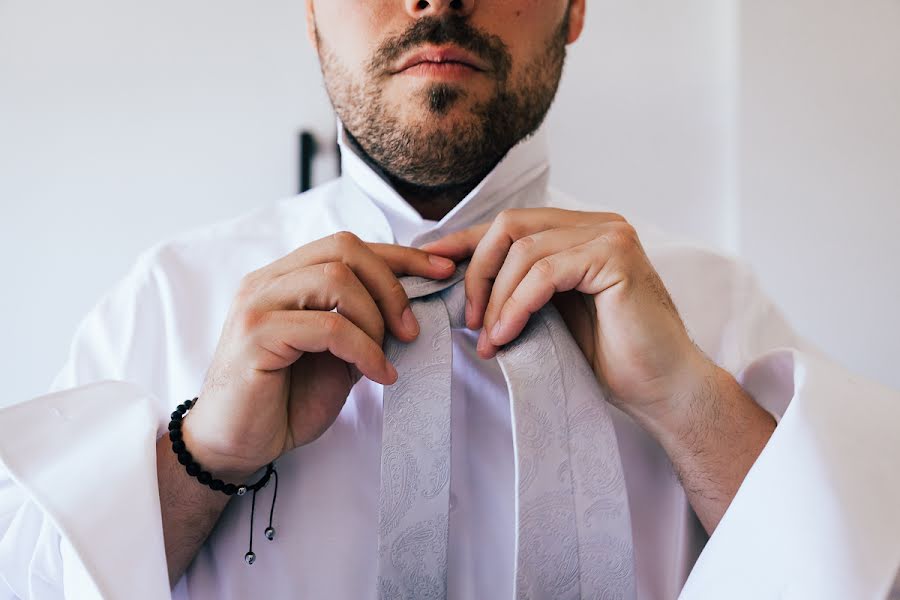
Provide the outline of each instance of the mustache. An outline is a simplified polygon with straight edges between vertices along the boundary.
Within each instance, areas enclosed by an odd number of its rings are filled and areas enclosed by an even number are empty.
[[[379,75],[387,73],[400,57],[416,47],[429,44],[438,46],[452,44],[472,53],[490,65],[499,79],[506,79],[510,71],[512,60],[508,47],[498,36],[485,33],[472,26],[464,17],[451,16],[447,17],[424,17],[419,19],[404,32],[384,41],[376,51],[368,67],[370,72]]]

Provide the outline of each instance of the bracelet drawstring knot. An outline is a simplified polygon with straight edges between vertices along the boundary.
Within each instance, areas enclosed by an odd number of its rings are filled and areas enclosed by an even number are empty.
[[[253,495],[251,503],[249,548],[244,557],[246,563],[252,565],[257,558],[253,550],[253,522],[255,514],[256,493],[268,484],[273,475],[275,481],[268,525],[264,533],[265,537],[269,540],[274,540],[275,532],[273,525],[273,518],[278,486],[278,476],[274,461],[267,465],[265,474],[254,484],[238,484],[226,483],[220,479],[215,478],[195,461],[185,445],[181,429],[183,420],[191,408],[196,405],[198,397],[180,404],[172,414],[168,427],[173,452],[177,455],[179,463],[185,466],[188,475],[197,479],[201,484],[205,485],[215,491],[219,491],[229,496],[235,495],[242,496],[251,491]]]

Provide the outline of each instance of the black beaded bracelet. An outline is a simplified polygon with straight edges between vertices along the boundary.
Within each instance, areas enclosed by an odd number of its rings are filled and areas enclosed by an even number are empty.
[[[215,491],[219,491],[230,496],[234,495],[243,496],[248,490],[253,492],[250,521],[250,541],[248,551],[245,555],[245,563],[254,564],[256,556],[252,549],[253,531],[253,522],[255,511],[255,501],[257,491],[268,485],[269,480],[274,476],[275,482],[268,526],[264,533],[267,540],[274,540],[275,532],[272,523],[275,503],[277,495],[278,477],[274,462],[268,464],[264,475],[254,485],[225,483],[220,479],[214,478],[195,461],[185,445],[181,430],[182,422],[191,408],[196,405],[198,397],[180,404],[172,414],[168,427],[173,452],[177,455],[178,462],[185,466],[188,474]]]

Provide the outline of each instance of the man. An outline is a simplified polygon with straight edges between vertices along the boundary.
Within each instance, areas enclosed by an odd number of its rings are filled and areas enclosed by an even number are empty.
[[[890,508],[900,497],[896,458],[889,458],[900,412],[895,394],[841,371],[794,334],[745,265],[609,211],[599,212],[595,198],[578,203],[546,187],[548,166],[541,123],[556,93],[567,46],[582,33],[585,0],[484,0],[308,0],[308,27],[340,125],[344,177],[307,194],[154,246],[83,321],[54,390],[64,390],[2,412],[0,455],[10,474],[0,502],[0,589],[13,597],[157,597],[196,598],[376,598],[382,392],[399,378],[381,348],[387,333],[410,343],[420,330],[397,276],[408,274],[446,280],[465,259],[466,327],[453,327],[452,438],[447,596],[454,598],[501,598],[514,596],[515,500],[509,400],[495,353],[518,337],[533,313],[552,301],[609,398],[628,491],[638,598],[767,597],[825,598],[884,597],[900,563],[900,521]],[[248,498],[232,498],[202,485],[177,461],[165,427],[174,405],[197,394],[201,399],[182,422],[183,442],[202,467],[226,482],[254,482],[272,460],[279,466],[277,537],[258,546],[252,567],[243,562],[252,511]],[[850,404],[865,420],[841,419],[839,409]],[[866,470],[874,456],[883,462],[876,478]],[[132,383],[87,385],[108,378]]]

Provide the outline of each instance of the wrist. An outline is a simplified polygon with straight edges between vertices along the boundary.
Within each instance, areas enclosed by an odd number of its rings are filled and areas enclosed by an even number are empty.
[[[693,382],[671,396],[671,403],[660,403],[656,411],[646,412],[638,423],[653,436],[665,452],[695,512],[708,533],[712,533],[751,468],[767,443],[776,425],[774,418],[755,401],[729,372],[710,361],[708,367],[697,370]]]
[[[670,396],[670,401],[659,405],[655,410],[646,412],[638,422],[651,434],[674,460],[679,454],[702,452],[704,447],[711,444],[718,445],[722,438],[730,439],[731,443],[738,444],[738,439],[749,432],[764,432],[766,441],[775,427],[774,419],[746,392],[729,372],[703,357],[686,384]]]
[[[234,459],[234,457],[217,453],[196,440],[191,434],[189,427],[182,427],[182,438],[187,449],[198,463],[216,479],[237,484],[245,482],[262,467]]]
[[[182,439],[187,450],[198,464],[215,478],[230,483],[240,484],[246,482],[250,477],[264,466],[240,459],[212,448],[194,435],[188,420],[184,420],[181,427]]]
[[[253,534],[253,517],[257,492],[269,484],[270,480],[274,478],[275,486],[272,497],[272,506],[270,510],[269,525],[264,532],[267,540],[274,540],[275,530],[272,525],[278,481],[278,475],[273,461],[267,464],[265,474],[255,482],[244,482],[256,468],[240,465],[229,457],[213,452],[208,451],[206,446],[197,442],[189,427],[185,427],[185,418],[200,398],[196,397],[184,401],[172,412],[168,427],[172,450],[177,456],[178,463],[185,466],[187,475],[194,478],[201,484],[216,492],[220,492],[229,497],[235,495],[241,496],[251,491],[253,500],[250,515],[250,542],[248,550],[244,557],[246,564],[253,564],[257,558],[252,548]],[[238,480],[236,483],[227,480]],[[197,459],[203,460],[202,465]]]
[[[720,394],[726,379],[729,374],[704,355],[697,355],[689,361],[679,376],[675,377],[671,390],[662,399],[639,406],[628,414],[666,449],[676,441],[683,439],[702,425],[709,425],[711,420],[715,419],[715,411],[722,408],[721,403],[729,401]]]

